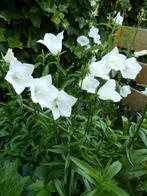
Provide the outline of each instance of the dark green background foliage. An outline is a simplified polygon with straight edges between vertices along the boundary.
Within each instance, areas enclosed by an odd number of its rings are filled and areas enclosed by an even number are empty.
[[[101,23],[100,30],[103,39],[105,38],[105,34],[109,34],[109,30],[104,23],[107,23],[109,13],[114,15],[114,11],[120,11],[125,17],[125,24],[138,26],[138,21],[137,17],[142,7],[146,11],[147,1],[135,0],[127,0],[111,1],[107,0],[97,1],[98,8],[96,13],[95,8],[91,6],[90,1],[86,0],[0,0],[0,51],[5,53],[8,48],[13,48],[15,56],[21,61],[35,64],[35,78],[49,73],[48,66],[55,79],[56,75],[54,73],[56,69],[52,64],[54,57],[48,56],[48,52],[46,48],[36,43],[37,40],[42,39],[45,33],[50,32],[56,34],[64,29],[64,35],[63,50],[65,53],[61,55],[61,64],[67,73],[60,78],[60,88],[63,88],[76,97],[79,95],[79,100],[74,108],[70,118],[61,118],[54,122],[49,111],[42,111],[38,104],[33,104],[28,96],[28,92],[23,92],[22,96],[17,96],[12,87],[4,79],[8,66],[1,61],[0,70],[0,87],[1,91],[0,98],[0,196],[37,196],[48,196],[52,195],[69,196],[116,196],[126,196],[129,194],[133,196],[144,196],[147,192],[147,182],[146,178],[147,170],[146,162],[147,158],[147,119],[144,113],[144,120],[139,114],[135,123],[118,113],[118,106],[110,102],[98,102],[95,97],[80,91],[76,84],[79,78],[78,72],[73,72],[85,67],[92,55],[92,51],[86,52],[76,47],[76,40],[79,35],[87,34],[92,23],[96,26]],[[145,27],[145,22],[140,24]],[[105,40],[104,45],[109,45]]]
[[[97,1],[98,9],[97,17],[95,18],[93,17],[91,12],[92,8],[90,2],[92,1],[76,0],[4,0],[0,2],[0,49],[2,52],[6,52],[7,48],[14,48],[16,53],[23,58],[32,59],[35,52],[37,52],[38,48],[36,45],[36,40],[41,39],[46,32],[52,32],[56,33],[64,29],[65,29],[65,35],[68,34],[68,39],[66,39],[66,47],[72,48],[75,43],[75,36],[85,33],[89,29],[89,25],[92,20],[95,24],[99,22],[106,21],[106,17],[108,16],[108,13],[113,13],[114,9],[125,13],[126,23],[130,20],[130,24],[137,24],[137,17],[139,10],[147,5],[146,0],[142,1],[142,0],[131,1],[127,0],[121,0],[117,1],[115,0],[109,1],[110,0]],[[22,55],[21,49],[23,49],[23,53]]]

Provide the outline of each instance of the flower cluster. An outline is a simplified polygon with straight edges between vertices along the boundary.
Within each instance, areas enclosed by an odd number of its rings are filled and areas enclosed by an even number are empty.
[[[92,38],[94,43],[98,45],[101,44],[100,37],[99,32],[98,34],[99,30],[99,29],[93,26],[90,28],[90,30],[88,34],[89,37]],[[82,35],[77,38],[77,42],[82,46],[90,45],[89,44],[90,42],[88,37],[84,35]]]
[[[17,94],[21,94],[27,86],[28,87],[29,87],[31,94],[32,101],[35,103],[39,103],[42,109],[43,108],[48,108],[52,111],[53,117],[55,120],[59,118],[61,116],[69,117],[71,114],[71,110],[72,106],[76,103],[77,99],[76,98],[72,96],[67,94],[66,92],[62,90],[58,90],[52,83],[52,79],[51,75],[41,76],[43,77],[38,78],[34,78],[33,79],[32,74],[34,70],[34,65],[25,63],[20,63],[14,55],[12,49],[8,49],[7,53],[3,58],[6,62],[10,64],[8,73],[6,74],[5,79],[10,83],[11,83],[15,90]],[[44,40],[37,41],[45,45],[53,55],[57,55],[61,52],[62,48],[63,31],[56,36],[50,33],[46,34],[45,33]]]
[[[17,94],[21,94],[27,86],[29,89],[31,94],[32,102],[40,104],[41,108],[47,108],[51,110],[55,120],[61,116],[70,117],[72,107],[78,99],[68,94],[63,90],[57,89],[52,83],[52,76],[50,75],[43,76],[39,78],[33,78],[32,74],[34,70],[34,65],[26,63],[21,63],[14,55],[12,49],[8,49],[7,54],[3,58],[6,62],[10,64],[8,73],[6,74],[5,78],[8,82],[12,84]],[[82,89],[87,91],[88,93],[97,94],[101,100],[111,100],[115,102],[119,101],[124,97],[131,93],[130,87],[126,85],[120,88],[118,93],[115,87],[117,87],[116,82],[111,76],[113,71],[120,72],[123,78],[128,79],[135,79],[137,75],[141,70],[141,66],[136,61],[135,57],[128,58],[124,55],[120,53],[117,47],[116,47],[109,52],[98,61],[94,57],[89,66],[89,72],[83,80],[80,80],[79,85]],[[50,33],[46,33],[43,40],[39,40],[38,42],[44,44],[52,54],[54,56],[59,55],[62,49],[63,31],[56,35],[56,36]],[[93,26],[90,30],[88,34],[89,37],[93,38],[94,43],[100,45],[100,36],[97,28]],[[89,41],[88,37],[80,36],[77,40],[81,46],[88,45]],[[100,81],[97,79],[102,79],[106,81],[101,87]]]
[[[81,82],[80,80],[80,85],[83,90],[85,90],[90,93],[96,93],[98,94],[100,99],[105,100],[111,100],[115,102],[116,102],[120,101],[122,97],[127,97],[127,95],[131,93],[130,87],[128,86],[124,86],[120,88],[120,94],[115,90],[116,88],[116,81],[110,77],[112,69],[116,72],[120,72],[123,78],[128,79],[135,79],[138,73],[140,72],[141,68],[140,64],[136,61],[135,57],[128,58],[124,55],[120,53],[117,47],[115,47],[115,48],[104,56],[103,56],[101,60],[93,62],[89,65],[89,72],[90,72]],[[100,82],[94,77],[100,78],[104,80],[106,80],[105,84],[99,88],[98,89]]]

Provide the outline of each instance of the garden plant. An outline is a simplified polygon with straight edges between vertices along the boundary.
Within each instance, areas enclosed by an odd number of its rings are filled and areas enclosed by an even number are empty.
[[[4,0],[0,5],[0,47],[1,51],[0,70],[0,87],[1,91],[0,98],[0,196],[50,196],[54,195],[67,196],[129,196],[142,196],[147,195],[147,104],[142,113],[137,113],[124,105],[123,101],[131,92],[130,85],[142,69],[137,59],[142,55],[146,55],[145,51],[134,52],[131,48],[123,49],[113,45],[117,30],[125,23],[138,26],[144,25],[146,18],[146,0],[141,5],[139,0],[135,11],[136,15],[132,19],[133,7],[132,1],[127,0],[107,1],[91,0],[87,1],[81,0],[42,1],[36,0],[27,1],[13,0]]]

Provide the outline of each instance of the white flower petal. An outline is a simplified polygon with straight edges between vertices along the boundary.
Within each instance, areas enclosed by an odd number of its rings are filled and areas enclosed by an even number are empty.
[[[101,45],[100,36],[98,34],[95,38],[94,36],[94,43],[99,45],[100,43]]]
[[[134,52],[135,57],[137,57],[147,55],[147,50],[141,50],[143,51]]]
[[[71,113],[71,107],[69,107],[65,104],[62,104],[60,108],[60,114],[61,116],[70,117]]]
[[[98,77],[102,78],[103,79],[109,79],[109,74],[111,70],[112,69],[108,66],[106,64],[105,60],[99,60],[101,61],[91,63],[89,66],[90,73],[95,76]]]
[[[120,54],[119,53],[118,49],[116,46],[114,49],[105,55],[102,59],[105,60],[105,61],[107,65],[108,66],[112,69],[117,70],[115,71],[122,70],[125,68],[124,62],[125,64],[126,57],[124,55]]]
[[[140,64],[138,63],[134,57],[130,57],[132,58],[128,58],[125,62],[125,69],[121,70],[121,75],[122,73],[123,78],[128,79],[135,79],[137,75],[141,70],[142,68]]]
[[[29,81],[31,78],[31,74],[32,74],[34,69],[34,65],[25,63],[21,63],[20,61],[15,60],[11,60],[9,70],[5,77],[6,80],[11,83],[15,90],[17,94],[20,94],[25,88],[26,87],[28,86]]]
[[[127,97],[131,92],[131,89],[129,85],[124,85],[126,86],[121,87],[120,91],[120,95],[123,97]]]
[[[116,16],[113,20],[116,24],[121,25],[122,25],[123,21],[123,17],[119,14],[121,13],[119,11]]]
[[[77,41],[81,46],[85,46],[89,44],[89,39],[85,36],[83,35],[77,38]]]
[[[60,110],[59,112],[58,108],[54,107],[53,109],[52,107],[52,112],[54,120],[57,120],[60,116]]]
[[[64,37],[63,34],[64,32],[63,31],[61,32],[55,36],[55,35],[50,33],[46,33],[43,40],[38,40],[37,42],[44,44],[53,55],[57,55],[61,52],[62,48],[62,41]]]
[[[12,49],[8,49],[6,55],[4,56],[2,56],[5,62],[10,63],[12,59],[13,60],[17,60],[16,57],[15,57],[13,52]]]
[[[87,91],[87,92],[95,94],[93,93],[95,93],[97,88],[99,85],[99,81],[94,78],[94,76],[89,74],[89,75],[86,76],[83,80],[82,82],[81,80],[79,84],[82,89]]]
[[[117,102],[121,100],[121,97],[118,92],[115,91],[115,85],[116,87],[115,80],[111,79],[112,80],[108,80],[98,91],[99,98],[103,100],[111,100],[115,102]]]
[[[88,33],[89,37],[95,38],[96,37],[97,37],[99,30],[99,29],[93,26],[90,28],[89,35]]]
[[[49,107],[51,110],[53,114],[54,119],[56,120],[56,119],[60,117],[58,116],[64,116],[69,117],[71,114],[71,110],[72,106],[76,103],[77,99],[76,98],[72,96],[67,94],[67,93],[62,90],[60,91],[58,91],[58,92],[52,101],[50,107]]]
[[[57,34],[56,38],[57,36],[56,42],[58,50],[61,52],[62,48],[62,41],[64,37],[63,35],[64,31],[60,32],[59,34]]]
[[[35,103],[39,103],[43,109],[44,106],[45,107],[49,108],[51,104],[51,103],[58,93],[58,91],[52,84],[52,80],[51,75],[46,75],[48,76],[44,76],[40,78],[36,78],[31,80],[30,85],[31,96],[32,100]]]
[[[21,78],[23,77],[19,75],[19,71],[18,73],[13,73],[12,71],[8,71],[8,72],[5,77],[6,80],[10,83],[11,83],[11,84],[15,90],[18,95],[22,93],[22,92],[25,88],[25,84],[24,86],[25,82],[25,78]]]
[[[63,102],[69,106],[70,107],[74,105],[76,102],[77,100],[78,99],[72,96],[67,94],[65,91],[61,90],[59,96],[59,98],[62,102],[63,104]]]

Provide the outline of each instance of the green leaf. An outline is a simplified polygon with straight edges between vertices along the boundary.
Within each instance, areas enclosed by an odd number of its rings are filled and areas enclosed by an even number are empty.
[[[17,37],[10,37],[7,39],[8,41],[9,48],[18,48],[22,49],[23,48],[23,44],[19,39],[19,37],[15,36]]]
[[[112,166],[111,164],[107,170],[104,175],[104,179],[107,181],[111,180],[121,169],[122,167],[122,163],[118,161],[117,161],[113,163],[112,162]]]
[[[104,183],[103,186],[107,189],[115,193],[119,196],[129,196],[129,194],[124,191],[124,190],[113,184],[108,183]]]
[[[39,180],[35,180],[37,181],[35,182],[29,186],[29,189],[33,191],[37,191],[36,192],[41,190],[41,188],[42,190],[44,186],[43,181]]]
[[[31,14],[30,19],[34,27],[38,27],[39,28],[41,23],[41,19],[40,16],[39,16],[35,14]]]
[[[56,11],[52,17],[51,16],[51,21],[55,23],[57,25],[59,25],[61,23],[60,12]]]
[[[20,196],[23,190],[25,184],[28,179],[28,177],[26,177],[24,178],[19,175],[17,171],[17,163],[15,162],[13,163],[8,163],[2,167],[0,167],[0,196],[11,196],[15,195],[16,196]]]
[[[85,162],[73,157],[70,157],[70,158],[80,169],[84,170],[84,172],[88,174],[88,175],[92,177],[96,180],[98,184],[102,184],[102,179],[99,172],[95,169]]]
[[[40,191],[37,195],[38,196],[51,196],[51,193],[46,189],[44,189]]]
[[[56,179],[55,181],[54,179],[55,185],[55,186],[60,196],[66,196],[65,191],[63,187],[63,183],[60,183],[62,182],[58,179]]]
[[[2,42],[6,41],[5,34],[4,36],[5,30],[4,28],[0,28],[0,42]]]

